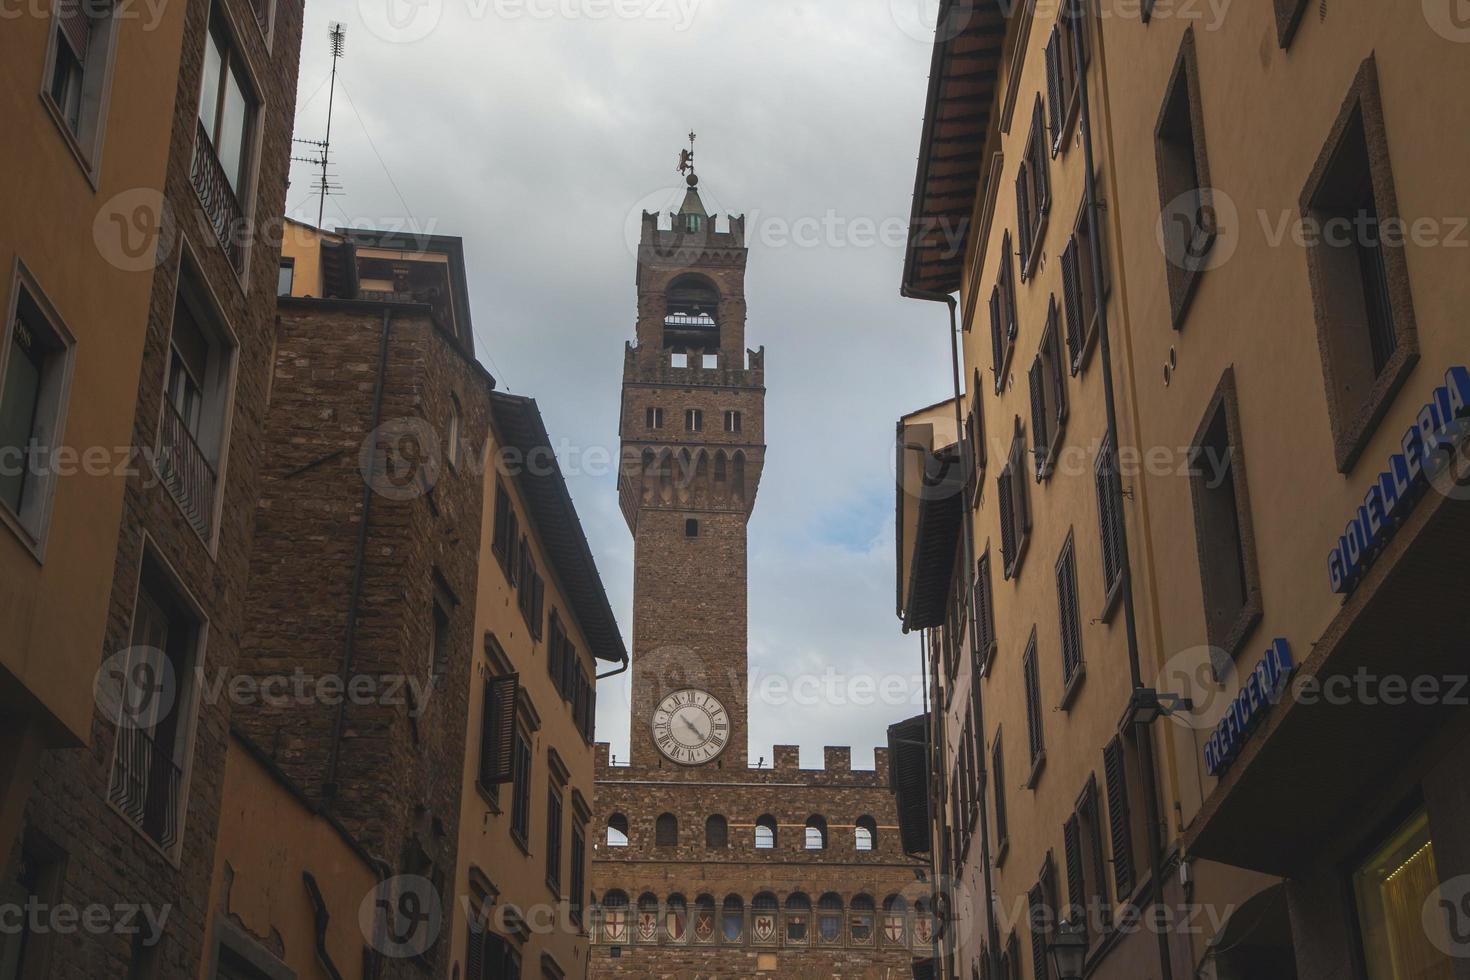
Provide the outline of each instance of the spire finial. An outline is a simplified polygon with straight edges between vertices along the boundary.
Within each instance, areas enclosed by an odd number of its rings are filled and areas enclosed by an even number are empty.
[[[699,180],[695,168],[695,142],[698,136],[692,130],[688,135],[690,145],[688,150],[681,150],[678,172],[686,177],[686,181],[690,187],[697,187]]]

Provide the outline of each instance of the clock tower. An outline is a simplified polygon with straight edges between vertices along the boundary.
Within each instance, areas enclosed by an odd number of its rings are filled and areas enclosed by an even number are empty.
[[[665,229],[658,213],[643,212],[638,250],[636,339],[625,351],[620,428],[621,447],[620,506],[635,540],[631,760],[635,766],[674,770],[710,767],[743,771],[747,764],[747,528],[764,462],[763,350],[745,350],[745,220],[731,215],[723,231],[702,203],[690,150],[680,164],[688,185],[682,205]]]

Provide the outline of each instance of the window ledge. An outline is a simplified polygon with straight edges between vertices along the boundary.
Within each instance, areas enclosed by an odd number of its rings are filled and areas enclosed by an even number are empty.
[[[998,869],[1002,866],[1008,853],[1009,847],[1009,841],[1008,837],[1004,837],[997,844],[994,852],[993,861],[995,868]]]
[[[512,828],[510,835],[511,839],[522,853],[527,856],[531,855],[526,838],[520,833],[516,829]]]
[[[1033,762],[1026,782],[1024,788],[1034,791],[1045,768],[1047,757],[1046,752],[1043,748],[1039,753]]]
[[[1059,706],[1060,710],[1065,712],[1070,710],[1072,704],[1082,687],[1086,677],[1085,661],[1079,661],[1070,678],[1067,680]]]
[[[476,790],[491,812],[497,815],[503,813],[503,809],[496,796],[488,786],[477,779],[475,783]]]
[[[1122,587],[1122,575],[1121,570],[1117,578],[1107,590],[1103,607],[1097,621],[1106,624],[1110,624],[1121,605]]]
[[[1029,252],[1027,256],[1027,261],[1019,268],[1019,275],[1022,282],[1031,281],[1038,274],[1043,243],[1049,222],[1049,212],[1050,202],[1048,202],[1048,210],[1041,212],[1038,220],[1034,222],[1030,234]]]
[[[27,529],[22,519],[12,511],[7,503],[0,503],[0,523],[10,530],[22,546],[31,556],[38,566],[44,566],[46,536],[36,537]]]

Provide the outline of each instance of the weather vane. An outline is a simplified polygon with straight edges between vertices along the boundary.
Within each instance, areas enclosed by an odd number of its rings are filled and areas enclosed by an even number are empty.
[[[690,144],[689,150],[681,150],[678,171],[681,175],[686,175],[691,185],[698,181],[695,172],[694,145],[697,137],[695,132],[691,131],[688,137]]]

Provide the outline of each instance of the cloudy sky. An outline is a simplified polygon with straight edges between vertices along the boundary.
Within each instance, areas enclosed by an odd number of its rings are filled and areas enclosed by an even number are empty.
[[[917,713],[918,639],[901,635],[894,614],[892,432],[898,415],[946,396],[949,376],[944,307],[899,298],[903,229],[909,210],[930,53],[922,0],[315,0],[307,6],[295,135],[320,139],[326,124],[329,22],[347,25],[332,137],[339,194],[328,198],[324,224],[412,228],[464,237],[479,356],[506,390],[536,397],[570,476],[570,487],[626,638],[631,630],[632,541],[618,510],[613,473],[595,463],[597,450],[614,454],[623,344],[633,336],[636,219],[638,212],[678,206],[677,154],[693,128],[705,200],[711,211],[747,214],[750,225],[747,342],[767,349],[767,466],[750,530],[751,758],[767,757],[773,743],[800,743],[806,766],[819,766],[824,744],[850,744],[864,766],[889,722]],[[597,735],[625,757],[628,739],[627,676],[601,685]],[[316,221],[311,167],[296,165],[288,198],[291,216]],[[773,695],[763,679],[776,674],[821,680],[830,668],[836,675],[802,697]],[[889,677],[903,678],[903,690],[880,691]]]

